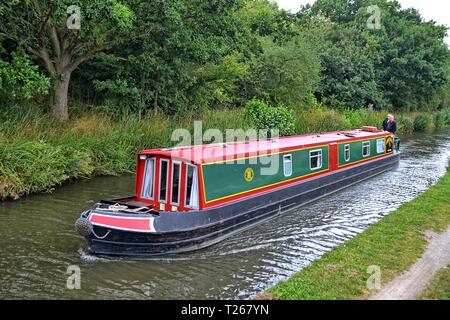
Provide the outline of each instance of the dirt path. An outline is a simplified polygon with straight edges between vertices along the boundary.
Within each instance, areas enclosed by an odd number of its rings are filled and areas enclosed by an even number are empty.
[[[447,267],[450,263],[450,227],[446,232],[439,234],[429,231],[426,234],[429,241],[428,248],[421,258],[407,271],[386,285],[379,291],[368,299],[373,300],[412,300],[418,298],[427,285],[431,280],[438,270]]]

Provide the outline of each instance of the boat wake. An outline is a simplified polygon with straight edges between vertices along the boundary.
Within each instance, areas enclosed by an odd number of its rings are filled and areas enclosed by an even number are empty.
[[[88,263],[104,262],[110,260],[112,259],[107,259],[100,257],[92,255],[80,248],[78,251],[81,261]]]

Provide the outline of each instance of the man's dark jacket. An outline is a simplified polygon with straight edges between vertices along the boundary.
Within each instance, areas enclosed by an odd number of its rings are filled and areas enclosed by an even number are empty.
[[[397,125],[395,121],[389,122],[388,119],[385,119],[383,122],[383,130],[386,131],[390,132],[394,134],[396,133],[397,129]]]

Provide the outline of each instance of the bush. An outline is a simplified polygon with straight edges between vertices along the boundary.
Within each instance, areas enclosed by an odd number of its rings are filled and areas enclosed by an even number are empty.
[[[285,105],[271,106],[262,100],[253,99],[246,104],[246,118],[256,129],[261,130],[265,129],[270,130],[278,129],[280,136],[289,136],[295,134],[295,118],[292,112]]]
[[[398,119],[398,131],[404,134],[412,133],[414,130],[414,122],[410,117],[406,116],[400,116]]]
[[[316,129],[311,130],[314,132],[326,132],[344,130],[352,128],[351,120],[348,120],[346,116],[342,114],[340,114],[334,110],[324,109],[320,109],[312,110],[309,115],[311,123],[311,127]]]
[[[444,120],[445,126],[449,126],[450,124],[450,108],[448,109],[442,110],[441,112],[444,118]]]
[[[434,124],[436,128],[442,128],[446,126],[446,116],[447,116],[445,111],[439,111],[441,112],[437,112],[434,116]]]
[[[30,100],[39,95],[45,95],[50,86],[50,79],[40,73],[38,66],[33,64],[33,63],[29,56],[21,49],[11,53],[12,59],[9,63],[0,59],[0,101],[4,103],[6,101],[13,101]]]
[[[424,131],[428,129],[431,125],[433,121],[432,117],[430,115],[426,114],[420,114],[415,118],[413,128],[414,126],[414,131]]]

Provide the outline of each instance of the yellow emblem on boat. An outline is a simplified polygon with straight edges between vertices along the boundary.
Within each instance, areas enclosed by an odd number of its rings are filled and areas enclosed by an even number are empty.
[[[248,182],[251,182],[253,180],[254,176],[254,172],[252,168],[247,168],[244,173],[245,180]]]
[[[387,136],[385,143],[385,147],[386,153],[389,153],[393,152],[394,148],[394,138],[390,136],[388,138]]]

